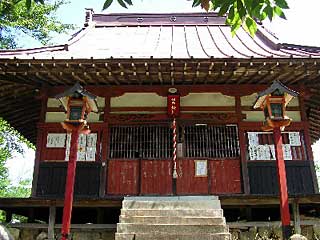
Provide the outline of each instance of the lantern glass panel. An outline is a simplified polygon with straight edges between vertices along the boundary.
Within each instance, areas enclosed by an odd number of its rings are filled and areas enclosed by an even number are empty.
[[[82,106],[71,106],[70,109],[69,120],[80,120],[82,116]]]
[[[282,104],[280,103],[272,103],[270,104],[271,108],[271,113],[274,118],[281,118],[283,117],[283,113]]]

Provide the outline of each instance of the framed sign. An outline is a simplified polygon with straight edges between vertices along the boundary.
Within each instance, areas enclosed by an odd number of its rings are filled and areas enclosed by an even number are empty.
[[[207,162],[207,160],[195,160],[195,177],[207,177],[208,173]]]

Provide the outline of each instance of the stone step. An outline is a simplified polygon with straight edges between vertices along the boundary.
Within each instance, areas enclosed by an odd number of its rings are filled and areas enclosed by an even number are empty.
[[[124,201],[166,201],[211,201],[218,200],[220,199],[216,196],[126,196],[128,197],[124,197]]]
[[[177,210],[182,209],[188,210],[186,209],[221,209],[220,201],[218,200],[214,200],[208,201],[204,200],[192,201],[183,201],[185,200],[177,201],[163,201],[165,200],[157,201],[142,201],[128,200],[124,200],[122,206],[123,209],[158,209],[162,210],[162,209],[166,210],[175,209]]]
[[[188,234],[197,234],[228,233],[229,228],[225,225],[218,225],[214,226],[210,225],[200,225],[182,224],[178,225],[168,224],[159,224],[155,225],[151,224],[136,224],[118,223],[117,226],[117,233],[138,233],[136,234],[145,233],[154,233],[173,234],[177,234],[181,233]]]
[[[115,240],[231,240],[231,236],[229,233],[209,234],[186,234],[182,233],[178,234],[163,234],[159,233],[153,234],[155,233],[136,234],[120,233],[116,233],[115,238]]]
[[[120,223],[127,223],[148,224],[184,224],[205,225],[225,225],[226,223],[224,218],[220,217],[213,218],[211,217],[189,217],[181,216],[177,217],[169,216],[161,217],[163,216],[121,216],[120,214]]]
[[[127,209],[121,209],[121,215],[124,216],[152,216],[156,217],[157,216],[161,216],[166,217],[164,216],[173,217],[179,216],[190,217],[195,217],[193,216],[200,217],[214,217],[212,218],[219,217],[223,217],[223,210],[221,209],[190,209],[170,210],[165,210],[145,209],[138,209],[140,210],[134,209],[135,210]]]

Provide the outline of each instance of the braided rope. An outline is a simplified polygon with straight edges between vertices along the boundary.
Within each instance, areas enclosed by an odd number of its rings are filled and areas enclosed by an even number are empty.
[[[172,126],[173,130],[173,165],[174,163],[173,172],[173,178],[177,178],[177,166],[176,162],[177,156],[177,133],[176,118],[175,119],[174,117]]]

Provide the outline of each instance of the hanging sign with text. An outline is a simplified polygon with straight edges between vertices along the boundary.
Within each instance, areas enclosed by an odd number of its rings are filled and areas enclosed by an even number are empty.
[[[177,94],[169,94],[167,98],[167,111],[169,116],[172,117],[176,117],[180,115],[180,96]]]

